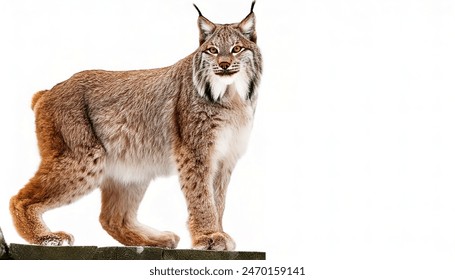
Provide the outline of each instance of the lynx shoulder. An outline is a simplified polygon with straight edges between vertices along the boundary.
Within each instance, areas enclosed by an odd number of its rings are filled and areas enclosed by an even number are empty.
[[[199,46],[193,53],[171,66],[157,69],[128,71],[111,71],[93,70],[81,72],[47,90],[36,93],[31,102],[35,113],[37,138],[41,161],[38,171],[10,202],[10,209],[16,229],[25,240],[33,244],[52,245],[73,244],[74,236],[65,232],[52,232],[41,218],[45,211],[73,202],[99,187],[102,194],[101,225],[111,236],[124,245],[140,245],[176,248],[180,238],[171,232],[157,230],[142,224],[137,219],[138,207],[150,182],[156,177],[177,174],[186,199],[189,217],[188,222],[193,248],[215,250],[234,250],[234,240],[223,230],[222,221],[225,205],[225,196],[230,177],[238,159],[245,151],[252,126],[262,68],[261,54],[256,44],[254,1],[250,13],[237,24],[214,24],[202,15],[198,8]]]

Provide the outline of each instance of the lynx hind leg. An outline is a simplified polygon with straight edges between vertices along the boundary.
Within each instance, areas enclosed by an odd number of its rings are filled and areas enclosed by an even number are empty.
[[[176,234],[167,231],[163,232],[157,230],[146,226],[137,221],[137,211],[147,188],[147,184],[125,184],[117,182],[112,179],[106,179],[101,186],[102,196],[102,208],[100,216],[100,222],[103,228],[115,239],[124,245],[129,246],[148,246],[166,248],[176,248],[180,239]]]
[[[71,203],[75,201],[95,188],[99,185],[99,181],[102,171],[102,161],[104,152],[101,147],[89,150],[81,151],[77,154],[70,152],[64,153],[58,157],[50,159],[44,159],[35,175],[18,194],[12,197],[10,201],[10,209],[15,227],[20,235],[29,243],[41,245],[51,245],[58,246],[67,244],[72,245],[74,241],[73,235],[63,232],[51,232],[44,222],[42,218],[43,213],[51,209]]]

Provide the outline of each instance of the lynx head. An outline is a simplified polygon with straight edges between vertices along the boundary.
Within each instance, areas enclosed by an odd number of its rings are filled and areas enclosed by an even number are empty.
[[[213,23],[203,16],[195,4],[194,5],[199,14],[198,25],[200,34],[199,39],[200,46],[196,51],[193,62],[193,82],[199,94],[204,97],[213,102],[220,102],[224,94],[228,91],[234,90],[245,100],[251,99],[255,97],[256,91],[260,78],[262,70],[262,63],[261,54],[256,44],[255,16],[253,10],[255,2],[253,1],[250,13],[241,22],[232,24],[217,24]]]

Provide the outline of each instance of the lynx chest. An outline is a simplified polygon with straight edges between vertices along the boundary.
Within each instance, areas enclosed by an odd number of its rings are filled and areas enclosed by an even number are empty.
[[[215,150],[215,157],[214,157],[216,161],[228,161],[234,163],[245,153],[249,140],[253,122],[253,114],[251,109],[247,113],[247,117],[241,122],[236,122],[230,123],[223,127],[218,130],[216,135]]]

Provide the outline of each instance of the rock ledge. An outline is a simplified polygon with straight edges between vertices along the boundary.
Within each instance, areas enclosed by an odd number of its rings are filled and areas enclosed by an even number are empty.
[[[86,246],[66,246],[60,247],[17,244],[13,243],[6,247],[5,254],[1,254],[2,247],[0,247],[0,259],[27,260],[265,260],[267,255],[263,252],[227,251],[184,250],[186,249],[160,249],[162,248],[136,246],[132,247],[108,247]]]

